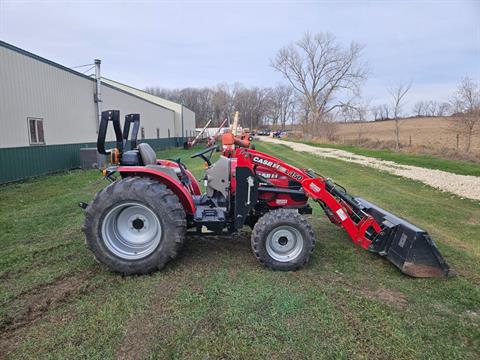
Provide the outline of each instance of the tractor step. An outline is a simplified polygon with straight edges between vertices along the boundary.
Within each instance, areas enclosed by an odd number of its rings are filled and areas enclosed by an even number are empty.
[[[217,232],[221,232],[226,224],[226,208],[197,205],[194,216],[194,221],[198,230],[203,226],[207,227],[207,229]]]
[[[353,198],[360,206],[363,211],[373,217],[382,228],[382,232],[376,236],[370,246],[370,250],[384,256],[404,273],[413,277],[442,277],[450,275],[451,271],[448,265],[441,255],[436,245],[427,232],[410,223],[367,201],[358,197]]]

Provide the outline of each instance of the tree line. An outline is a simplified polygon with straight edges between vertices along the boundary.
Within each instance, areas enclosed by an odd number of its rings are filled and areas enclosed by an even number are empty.
[[[248,88],[238,82],[232,85],[223,83],[213,87],[174,89],[166,89],[158,87],[150,87],[146,89],[147,92],[184,105],[196,113],[197,127],[203,127],[208,121],[212,119],[212,126],[219,126],[224,119],[233,115],[235,111],[240,111],[243,127],[258,128],[264,126],[272,126],[276,128],[285,128],[287,123],[291,124],[295,119],[295,105],[296,101],[293,89],[285,85],[279,85],[275,87],[254,87]]]

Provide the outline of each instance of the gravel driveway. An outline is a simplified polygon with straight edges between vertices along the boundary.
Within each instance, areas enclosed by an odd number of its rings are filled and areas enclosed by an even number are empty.
[[[332,158],[367,166],[399,176],[423,182],[423,183],[443,191],[452,193],[464,198],[480,200],[480,177],[454,174],[454,173],[408,165],[399,164],[394,162],[358,155],[342,150],[327,148],[320,148],[304,144],[275,139],[268,137],[262,137],[260,140],[277,144],[283,144],[291,148],[296,151],[308,152],[323,157]]]

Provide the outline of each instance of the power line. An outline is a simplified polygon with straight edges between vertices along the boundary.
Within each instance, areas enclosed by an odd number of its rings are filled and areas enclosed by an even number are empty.
[[[95,68],[95,65],[91,67],[90,68],[83,72],[82,73],[84,74],[91,70]]]
[[[94,63],[91,63],[89,64],[80,65],[76,66],[70,68],[73,69],[83,67],[94,65],[95,65]]]

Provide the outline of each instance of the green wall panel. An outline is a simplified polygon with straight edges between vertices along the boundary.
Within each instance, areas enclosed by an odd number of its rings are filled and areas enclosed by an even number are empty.
[[[78,144],[45,145],[11,148],[0,148],[0,184],[24,179],[35,176],[76,168],[80,167],[80,149],[88,147],[96,147],[96,143],[76,143]],[[160,139],[147,139],[138,141],[148,143],[156,150],[160,150],[172,147],[183,145],[183,138],[162,138]],[[106,144],[107,149],[113,147],[114,142]]]

